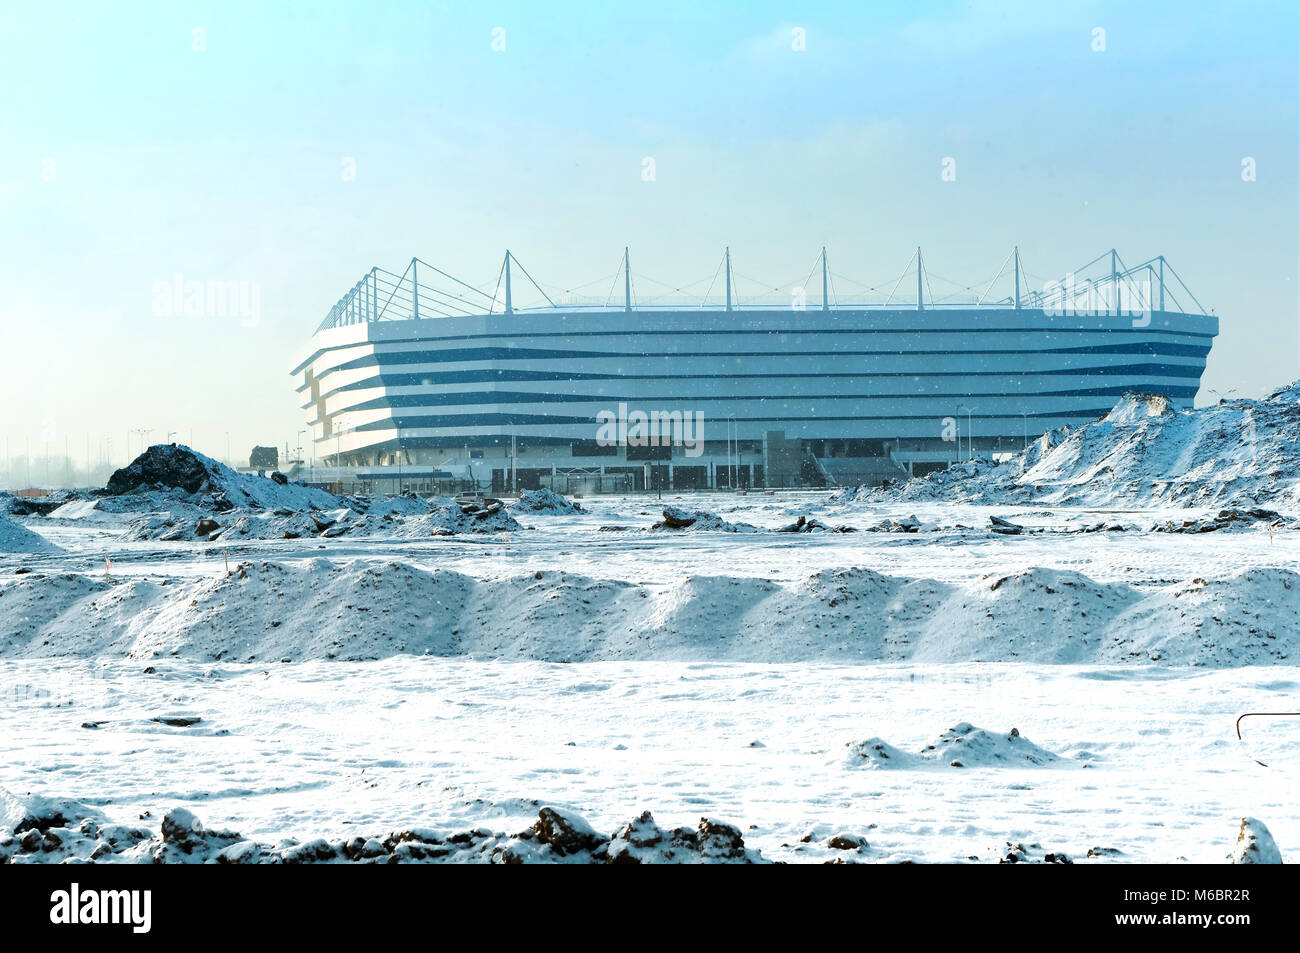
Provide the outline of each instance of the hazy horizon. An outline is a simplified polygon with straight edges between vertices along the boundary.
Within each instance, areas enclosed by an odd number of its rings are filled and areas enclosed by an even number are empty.
[[[937,298],[987,283],[1017,243],[1035,289],[1113,246],[1131,263],[1163,253],[1221,325],[1196,402],[1263,394],[1300,377],[1300,188],[1300,14],[1294,4],[945,3],[784,5],[762,2],[614,9],[595,4],[534,5],[140,4],[110,11],[87,4],[5,4],[0,39],[0,80],[11,95],[1,116],[0,205],[8,236],[0,266],[3,481],[17,457],[50,455],[120,467],[144,443],[172,438],[244,464],[253,444],[296,445],[306,425],[289,370],[330,307],[372,264],[400,272],[413,254],[490,291],[507,246],[547,288],[604,296],[628,244],[634,273],[682,287],[708,279],[729,244],[744,294],[801,280],[826,244],[833,270],[868,287],[890,286],[920,244]],[[173,291],[191,283],[246,295],[244,314],[185,316]]]

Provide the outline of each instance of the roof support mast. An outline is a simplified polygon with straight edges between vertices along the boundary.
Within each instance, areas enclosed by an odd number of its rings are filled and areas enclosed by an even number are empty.
[[[419,320],[418,287],[417,260],[414,256],[411,261],[412,283],[413,307],[413,319]]]
[[[921,248],[919,245],[916,252],[917,268],[917,304],[916,306],[918,311],[923,310],[922,283],[923,279],[922,274],[922,255]]]
[[[511,253],[507,249],[504,263],[505,291],[505,314],[513,314],[511,291],[511,280],[510,265]]]
[[[629,249],[625,245],[625,258],[624,262],[625,282],[625,311],[630,313],[632,309],[631,300],[630,273],[630,260]]]
[[[1111,275],[1112,279],[1113,309],[1113,313],[1117,315],[1120,313],[1120,305],[1119,280],[1117,264],[1117,252],[1113,247],[1111,250],[1111,260],[1112,268]]]
[[[826,252],[826,246],[822,246],[822,310],[826,312],[829,308],[828,299],[828,268]]]
[[[1017,245],[1013,248],[1014,262],[1014,310],[1020,310],[1021,305],[1020,282],[1020,259]]]
[[[726,294],[726,301],[725,310],[729,312],[732,310],[731,269],[731,265],[729,246],[725,247]]]

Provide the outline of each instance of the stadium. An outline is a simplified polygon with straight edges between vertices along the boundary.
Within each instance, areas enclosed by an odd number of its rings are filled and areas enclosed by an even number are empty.
[[[883,302],[841,302],[823,249],[806,281],[780,303],[739,296],[729,248],[702,299],[693,303],[649,301],[636,294],[627,250],[605,301],[563,297],[559,305],[508,251],[490,293],[413,257],[401,274],[373,267],[333,306],[291,371],[311,430],[318,479],[387,488],[511,491],[545,486],[563,492],[855,485],[920,474],[965,459],[1010,454],[1048,429],[1096,420],[1126,391],[1163,394],[1180,407],[1191,407],[1218,327],[1162,255],[1128,267],[1113,249],[1062,279],[1030,292],[1017,248],[981,294],[967,287],[962,300],[937,299],[919,247]],[[520,275],[546,303],[521,309],[513,302]],[[821,294],[807,294],[819,269]]]

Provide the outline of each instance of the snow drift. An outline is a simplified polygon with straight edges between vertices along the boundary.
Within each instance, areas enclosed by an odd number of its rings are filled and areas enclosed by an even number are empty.
[[[1068,427],[1046,432],[1025,450],[1004,462],[968,461],[914,480],[877,489],[863,488],[839,495],[837,502],[940,501],[983,503],[1060,503],[1096,506],[1211,506],[1300,505],[1300,385],[1300,381],[1259,400],[1234,400],[1195,410],[1177,411],[1163,395],[1126,394],[1105,417],[1073,430]]]
[[[0,553],[53,553],[61,551],[60,547],[48,541],[42,536],[19,523],[0,514]]]
[[[382,658],[402,654],[564,662],[606,660],[725,661],[1005,661],[1231,667],[1289,662],[1300,649],[1300,574],[1284,569],[1251,569],[1224,576],[1141,588],[1122,583],[1099,583],[1078,572],[1038,568],[961,584],[885,575],[867,569],[824,570],[791,585],[751,577],[691,576],[662,588],[556,571],[485,580],[441,568],[432,571],[394,560],[359,559],[342,565],[317,557],[303,562],[247,561],[205,576],[139,576],[107,581],[98,575],[27,573],[0,576],[0,658],[117,656],[143,660],[166,658],[231,661]]]

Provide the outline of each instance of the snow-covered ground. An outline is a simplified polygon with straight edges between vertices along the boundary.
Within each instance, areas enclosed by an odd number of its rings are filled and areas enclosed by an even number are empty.
[[[1287,708],[1300,686],[1296,669],[1248,668],[1198,673],[1132,666],[720,664],[716,663],[505,663],[401,657],[380,661],[225,666],[160,661],[152,674],[122,661],[0,662],[8,709],[0,749],[9,790],[55,793],[95,806],[114,821],[155,828],[165,811],[182,805],[211,825],[258,839],[371,836],[408,826],[516,832],[535,821],[539,803],[570,807],[607,834],[648,808],[661,825],[694,825],[704,815],[732,822],[769,859],[817,862],[841,854],[824,843],[839,832],[866,837],[862,860],[996,860],[1008,841],[1038,844],[1081,861],[1093,847],[1115,849],[1101,860],[1223,862],[1242,815],[1267,823],[1284,854],[1300,849],[1300,815],[1293,795],[1300,778],[1300,751],[1294,726],[1264,721],[1244,727],[1250,745],[1237,742],[1232,725],[1240,710]],[[900,767],[862,757],[856,744],[874,738],[914,755],[964,721],[1002,737],[1011,731],[1060,759],[1037,765],[1014,751],[1006,762],[974,750],[959,769],[943,758],[898,759]],[[153,719],[202,718],[190,727],[173,727]]]
[[[1244,745],[1232,725],[1241,711],[1297,708],[1300,533],[1261,526],[1191,535],[1148,532],[1171,513],[935,504],[902,507],[830,503],[828,494],[787,493],[677,500],[768,529],[802,515],[864,527],[917,514],[921,532],[796,533],[647,532],[667,501],[636,498],[585,500],[583,513],[523,515],[521,532],[430,538],[171,542],[123,540],[113,524],[33,517],[24,521],[62,551],[0,554],[0,680],[8,702],[0,744],[5,788],[80,799],[121,824],[186,806],[207,823],[259,839],[374,836],[408,824],[512,832],[533,823],[539,803],[570,807],[607,834],[648,808],[661,825],[694,825],[701,815],[734,822],[768,859],[820,861],[843,854],[824,843],[840,832],[866,837],[862,860],[996,860],[1010,840],[1084,859],[1090,847],[1118,849],[1104,860],[1223,860],[1242,815],[1263,819],[1284,851],[1300,849],[1300,813],[1289,793],[1300,779],[1300,724],[1248,721]],[[925,747],[962,722],[1003,737],[1011,729],[1061,760],[950,764],[919,757]],[[860,754],[874,738],[909,756],[882,767]],[[1042,531],[1004,537],[987,529],[991,513]],[[1127,531],[1070,532],[1100,522],[1127,524]],[[186,728],[152,720],[178,714],[203,719]]]
[[[547,805],[578,813],[606,837],[648,809],[665,829],[708,817],[737,825],[747,848],[775,860],[996,860],[1021,843],[1020,856],[1129,861],[1223,861],[1245,816],[1267,823],[1283,855],[1300,854],[1300,719],[1249,719],[1238,742],[1233,723],[1241,712],[1300,710],[1300,529],[1294,504],[1294,402],[1285,390],[1267,402],[1226,405],[1183,418],[1156,403],[1127,399],[1111,418],[1039,445],[1018,462],[971,467],[885,491],[626,496],[564,502],[537,496],[520,505],[341,498],[227,473],[172,449],[154,455],[119,495],[63,501],[44,515],[9,497],[0,552],[0,786],[16,795],[75,799],[106,821],[156,830],[165,812],[184,807],[210,825],[271,845],[288,838],[368,841],[406,827],[485,831],[455,856],[531,855],[539,841],[511,841]],[[693,859],[731,842],[729,827],[673,839]],[[1216,470],[1242,429],[1259,434],[1266,473],[1240,452]],[[182,470],[199,490],[159,490],[157,479]],[[1105,472],[1123,472],[1116,494],[1101,492]],[[1024,476],[1051,484],[1037,497]],[[0,832],[0,857],[18,848]],[[146,858],[167,839],[138,847]]]

